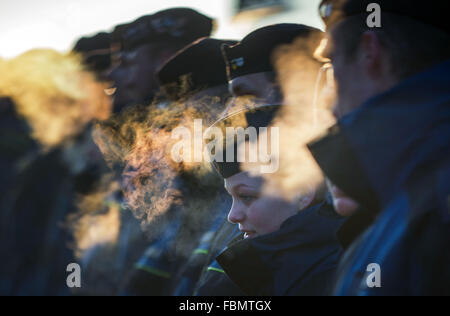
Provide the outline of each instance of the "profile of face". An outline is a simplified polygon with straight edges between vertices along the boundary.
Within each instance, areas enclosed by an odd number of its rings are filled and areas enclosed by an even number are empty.
[[[304,198],[300,201],[289,202],[280,197],[267,195],[263,191],[264,179],[261,177],[254,177],[245,172],[241,172],[231,177],[225,179],[225,188],[232,197],[233,201],[232,207],[228,216],[228,221],[239,225],[239,229],[245,234],[243,238],[253,238],[271,233],[279,230],[282,224],[289,218],[295,215],[302,209],[309,205],[312,201],[313,195]]]
[[[159,58],[156,58],[153,45],[143,45],[133,50],[123,52],[120,59],[121,61],[110,73],[108,77],[113,83],[116,90],[114,94],[114,100],[115,108],[130,105],[141,104],[147,102],[151,102],[151,100],[159,90],[159,84],[156,77],[156,71],[160,65]]]
[[[351,112],[360,106],[370,98],[392,87],[395,83],[395,79],[390,73],[390,67],[388,57],[378,36],[375,32],[369,31],[362,34],[360,38],[358,47],[350,59],[348,55],[345,51],[344,43],[336,39],[332,32],[325,49],[327,56],[331,61],[333,67],[336,87],[336,102],[334,112],[336,117],[340,118]]]
[[[347,60],[341,46],[329,44],[332,47],[332,51],[330,48],[330,57],[333,68],[335,82],[336,94],[334,109],[334,114],[338,119],[350,112],[360,105],[361,100],[360,96],[361,92],[361,86],[364,81],[363,77],[356,61],[354,60]]]
[[[391,75],[389,59],[378,36],[375,32],[369,31],[362,34],[359,40],[359,45],[352,59],[347,55],[344,48],[345,43],[336,40],[338,30],[334,29],[327,40],[327,44],[322,52],[323,56],[331,60],[334,75],[336,91],[336,102],[334,108],[334,114],[338,119],[353,111],[359,107],[370,98],[392,87],[396,82],[396,78]],[[343,216],[350,216],[357,212],[360,206],[356,201],[334,184],[327,180],[327,185],[332,196],[334,207],[337,213]]]

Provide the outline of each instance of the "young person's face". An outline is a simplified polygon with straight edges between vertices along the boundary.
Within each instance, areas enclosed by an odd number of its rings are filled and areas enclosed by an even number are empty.
[[[268,234],[279,230],[283,222],[295,215],[299,210],[299,203],[289,202],[279,197],[265,195],[263,191],[264,180],[260,177],[251,177],[247,172],[242,172],[229,178],[225,179],[225,187],[228,192],[233,198],[233,204],[228,216],[228,220],[232,223],[239,224],[239,229],[245,234],[245,238],[253,238],[259,236]]]
[[[114,102],[118,107],[122,107],[128,105],[142,104],[151,102],[152,98],[156,95],[160,88],[156,76],[157,70],[168,57],[160,52],[152,44],[146,44],[138,47],[131,51],[122,53],[121,58],[121,63],[114,68],[110,73],[109,78],[113,82],[116,89],[114,96]]]
[[[333,67],[337,92],[337,100],[335,106],[335,115],[339,118],[351,112],[360,106],[366,101],[372,97],[389,89],[394,85],[396,80],[391,73],[389,64],[388,55],[384,48],[378,35],[372,31],[367,31],[360,36],[358,47],[351,58],[345,51],[344,43],[338,41],[332,31],[329,40],[330,48],[326,48]],[[333,31],[338,33],[338,30]]]
[[[347,60],[341,45],[333,43],[330,56],[334,74],[336,91],[336,101],[334,109],[334,113],[337,118],[339,118],[350,112],[359,106],[362,102],[361,91],[365,82],[365,78],[362,74],[362,72],[356,60]]]

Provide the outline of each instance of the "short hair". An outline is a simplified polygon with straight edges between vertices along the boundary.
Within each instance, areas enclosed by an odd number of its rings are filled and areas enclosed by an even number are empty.
[[[366,15],[356,15],[347,18],[335,26],[331,32],[334,45],[341,47],[347,60],[354,58],[358,50],[362,34],[367,31],[373,31],[377,33],[382,44],[387,50],[390,60],[392,74],[399,79],[404,79],[422,71],[434,65],[444,61],[450,58],[450,34],[434,27],[408,17],[384,12],[382,18],[382,28],[368,28],[366,21]]]

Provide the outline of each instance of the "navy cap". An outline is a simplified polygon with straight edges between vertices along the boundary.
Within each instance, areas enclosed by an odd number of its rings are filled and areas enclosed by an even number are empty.
[[[102,32],[90,37],[83,37],[77,41],[73,49],[74,52],[81,53],[83,56],[84,62],[91,70],[96,71],[100,71],[108,69],[111,65],[111,49],[112,35],[106,32]]]
[[[83,53],[98,50],[109,49],[111,44],[111,39],[112,37],[110,33],[105,32],[101,32],[91,37],[82,37],[82,38],[78,40],[73,49],[74,51]]]
[[[200,38],[211,35],[214,28],[214,20],[190,8],[171,8],[154,14],[141,17],[118,30],[122,39],[122,47],[127,50],[133,49],[141,45],[154,42],[174,42],[188,44]]]
[[[232,45],[237,43],[236,41],[207,38],[202,38],[186,47],[175,55],[162,66],[157,75],[161,86],[166,90],[166,92],[171,99],[177,99],[192,92],[196,92],[206,89],[221,85],[227,85],[228,81],[226,71],[226,66],[222,56],[221,48],[223,44]]]
[[[374,3],[379,4],[382,12],[386,12],[399,15],[405,16],[440,29],[448,33],[450,30],[450,25],[448,17],[450,6],[448,0],[435,0],[427,3],[421,0],[379,0],[375,1],[371,0],[323,0],[319,7],[319,12],[328,29],[337,23],[348,17],[361,14],[371,14],[367,10],[369,4]]]
[[[313,39],[317,38],[317,45],[311,45],[311,50],[310,55],[313,56],[314,51],[320,42],[323,32],[315,28],[298,24],[276,24],[259,29],[246,36],[241,42],[234,46],[226,45],[223,46],[223,54],[227,64],[228,79],[231,80],[241,76],[256,73],[274,71],[275,69],[272,58],[275,51],[281,44],[292,44],[297,38]]]
[[[111,45],[113,46],[117,46],[119,47],[115,49],[121,49],[123,48],[124,34],[127,29],[131,24],[132,23],[125,23],[127,24],[122,24],[115,26],[115,27],[111,34]]]

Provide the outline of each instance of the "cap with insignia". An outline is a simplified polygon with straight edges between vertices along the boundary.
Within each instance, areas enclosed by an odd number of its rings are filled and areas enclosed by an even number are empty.
[[[214,20],[190,8],[171,8],[154,14],[141,17],[127,25],[126,29],[121,31],[123,49],[130,50],[144,44],[161,41],[166,42],[181,42],[186,45],[202,37],[210,36],[214,28]]]
[[[399,15],[406,16],[419,21],[433,26],[446,32],[450,32],[450,24],[448,19],[449,9],[450,8],[448,0],[436,0],[429,3],[425,3],[421,0],[380,0],[376,1],[370,0],[323,0],[319,6],[319,12],[328,29],[337,23],[348,17],[361,14],[369,14],[368,9],[369,4],[374,3],[378,4],[381,8],[381,12],[386,12]]]
[[[232,45],[237,43],[236,41],[207,38],[203,38],[191,44],[179,52],[163,65],[157,74],[160,84],[166,92],[169,98],[173,99],[177,99],[192,92],[195,92],[221,85],[227,85],[228,81],[226,71],[226,66],[222,56],[221,47],[223,44]]]
[[[321,31],[315,28],[298,24],[276,24],[259,29],[251,33],[247,36],[239,43],[233,46],[227,45],[223,45],[223,54],[227,64],[228,79],[232,80],[238,77],[254,73],[274,71],[272,56],[276,48],[283,44],[291,44],[298,38],[309,38],[315,35],[321,35]],[[311,56],[313,55],[313,51],[311,51]]]

